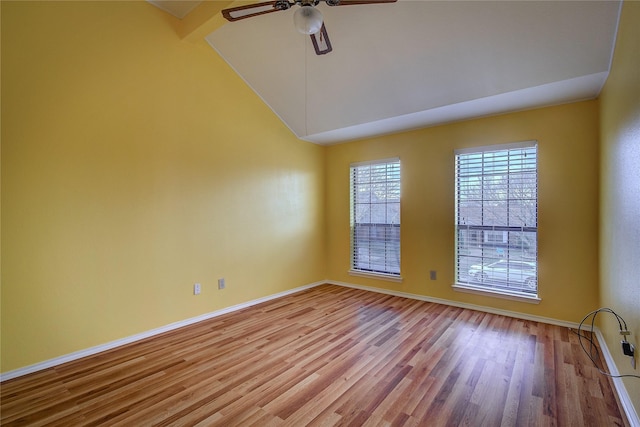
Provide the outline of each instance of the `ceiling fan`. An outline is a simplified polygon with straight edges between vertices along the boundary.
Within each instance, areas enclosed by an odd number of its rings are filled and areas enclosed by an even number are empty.
[[[398,1],[396,0],[275,0],[230,8],[222,10],[222,16],[231,22],[264,14],[286,10],[295,5],[301,6],[294,14],[294,25],[298,31],[304,34],[310,35],[314,49],[317,55],[322,55],[332,51],[332,47],[328,37],[321,12],[314,7],[323,1],[329,6],[359,5],[366,4],[392,3]]]

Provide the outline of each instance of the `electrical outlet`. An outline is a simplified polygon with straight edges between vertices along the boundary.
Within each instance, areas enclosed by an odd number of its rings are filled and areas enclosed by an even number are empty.
[[[430,273],[430,280],[436,280],[437,276],[437,272],[435,270],[431,270]]]
[[[225,289],[226,285],[225,284],[225,280],[224,278],[220,278],[219,280],[218,278],[218,289],[220,290]]]
[[[199,295],[201,292],[201,284],[199,283],[195,283],[193,289],[193,294],[195,295]]]

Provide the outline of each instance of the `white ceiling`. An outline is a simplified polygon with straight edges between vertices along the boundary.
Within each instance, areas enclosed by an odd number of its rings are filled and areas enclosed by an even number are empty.
[[[293,13],[296,8],[225,24],[207,36],[206,40],[300,139],[322,144],[328,144],[477,117],[593,98],[597,97],[607,77],[612,55],[621,3],[617,1],[400,1],[390,4],[330,7],[322,2],[318,7],[323,14],[333,51],[323,56],[315,55],[310,38],[296,32],[293,26]]]

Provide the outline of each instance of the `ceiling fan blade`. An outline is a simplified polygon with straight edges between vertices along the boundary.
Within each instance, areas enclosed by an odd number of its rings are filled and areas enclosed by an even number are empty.
[[[288,2],[284,2],[275,0],[277,1],[272,1],[264,2],[224,9],[221,12],[224,18],[230,21],[235,21],[277,11],[288,9]]]
[[[315,51],[317,55],[323,55],[328,53],[332,51],[332,47],[324,24],[324,22],[321,28],[317,33],[310,35]]]
[[[374,4],[385,3],[393,3],[398,1],[396,0],[340,0],[338,4],[337,3],[338,6],[353,5]],[[327,4],[331,6],[331,2],[327,2]]]

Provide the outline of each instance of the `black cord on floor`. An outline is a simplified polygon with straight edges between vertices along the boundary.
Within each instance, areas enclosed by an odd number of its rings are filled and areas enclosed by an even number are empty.
[[[572,329],[569,330],[578,335],[579,344],[592,362],[595,368],[602,374],[614,378],[623,378],[627,377],[636,378],[640,378],[640,376],[631,374],[617,375],[613,375],[605,371],[599,367],[596,361],[596,356],[599,360],[600,358],[597,351],[597,347],[593,339],[594,335],[595,323],[596,317],[599,313],[604,312],[614,315],[618,323],[620,331],[627,331],[627,325],[623,318],[618,315],[612,310],[609,308],[601,308],[591,312],[585,316],[579,324],[577,332]],[[591,322],[590,336],[583,334],[582,329],[585,322],[590,316],[592,317]],[[583,342],[583,338],[589,342],[589,350],[587,351]]]

